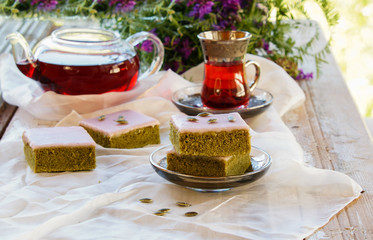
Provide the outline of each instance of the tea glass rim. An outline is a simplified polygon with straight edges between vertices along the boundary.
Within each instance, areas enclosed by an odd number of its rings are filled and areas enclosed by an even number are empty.
[[[241,30],[211,30],[209,31],[205,31],[198,34],[197,36],[200,40],[204,40],[218,42],[222,42],[239,41],[251,39],[252,35],[250,32]],[[229,39],[221,39],[220,36],[225,32],[228,36],[229,34]]]
[[[61,43],[68,44],[79,45],[83,44],[90,45],[109,45],[119,43],[121,39],[120,35],[116,32],[111,31],[103,29],[91,28],[62,28],[60,29],[54,30],[51,35],[54,40]],[[90,34],[101,35],[107,37],[107,39],[99,40],[93,40],[83,39],[83,40],[63,37],[63,36],[69,34],[71,35],[76,34]]]

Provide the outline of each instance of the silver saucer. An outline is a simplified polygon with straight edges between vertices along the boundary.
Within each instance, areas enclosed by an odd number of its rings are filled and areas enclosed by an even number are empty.
[[[248,103],[248,104],[240,106],[235,108],[219,109],[214,109],[204,106],[202,102],[200,93],[202,88],[202,84],[198,84],[196,85],[177,90],[172,97],[172,102],[177,106],[179,110],[189,115],[196,115],[202,112],[208,112],[216,114],[235,112],[237,112],[244,118],[252,117],[262,112],[272,104],[273,98],[272,94],[262,89],[256,88],[253,92]]]
[[[233,188],[245,185],[255,181],[262,177],[268,170],[272,163],[271,156],[264,151],[256,147],[252,146],[250,155],[251,159],[251,166],[244,174],[224,177],[206,177],[183,174],[173,171],[167,169],[167,161],[166,157],[167,153],[174,147],[170,144],[162,147],[154,151],[150,156],[150,163],[158,175],[175,184],[186,187],[199,192],[220,192],[229,190]]]

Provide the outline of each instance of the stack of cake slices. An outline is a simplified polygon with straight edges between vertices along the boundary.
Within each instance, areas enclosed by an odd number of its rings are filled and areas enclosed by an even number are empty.
[[[172,115],[170,122],[170,140],[174,148],[167,153],[167,169],[180,173],[197,176],[218,177],[237,175],[243,174],[251,166],[250,153],[251,147],[250,140],[249,127],[238,113],[218,114],[201,113],[195,117],[180,115]]]

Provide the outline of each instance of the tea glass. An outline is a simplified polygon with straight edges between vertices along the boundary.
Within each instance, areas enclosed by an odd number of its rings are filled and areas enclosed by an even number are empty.
[[[204,78],[201,95],[202,102],[205,106],[218,109],[233,108],[247,104],[251,94],[258,82],[260,75],[260,66],[257,62],[245,59],[247,48],[251,34],[245,31],[208,31],[197,34],[201,44],[204,57]],[[251,65],[255,67],[255,76],[251,84],[248,83],[245,68]]]

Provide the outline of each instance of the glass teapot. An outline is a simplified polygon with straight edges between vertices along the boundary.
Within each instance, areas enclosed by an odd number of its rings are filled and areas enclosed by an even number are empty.
[[[98,94],[115,91],[119,92],[129,90],[133,88],[139,78],[143,78],[159,71],[163,62],[164,54],[164,48],[162,43],[157,36],[148,32],[140,32],[135,34],[123,41],[118,34],[107,30],[84,28],[66,28],[53,31],[51,35],[38,42],[32,52],[24,37],[19,33],[8,34],[7,38],[12,44],[13,55],[18,69],[26,76],[40,82],[44,90],[67,95],[92,94]],[[135,50],[135,46],[146,40],[150,40],[153,44],[154,48],[152,61],[148,68],[142,73],[140,73],[140,63],[139,58]]]

